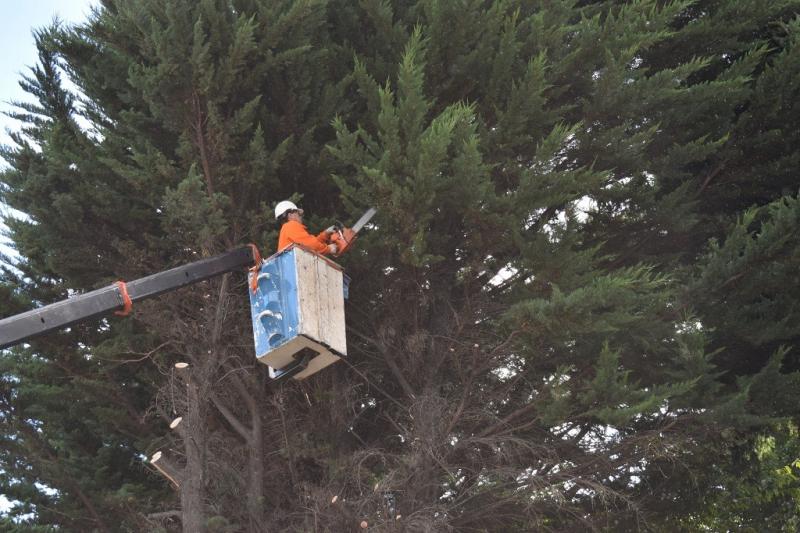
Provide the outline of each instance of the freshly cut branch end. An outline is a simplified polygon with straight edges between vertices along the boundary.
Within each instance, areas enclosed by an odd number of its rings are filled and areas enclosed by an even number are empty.
[[[168,464],[161,451],[156,451],[150,459],[151,464],[178,489],[180,485],[177,480],[174,468]]]

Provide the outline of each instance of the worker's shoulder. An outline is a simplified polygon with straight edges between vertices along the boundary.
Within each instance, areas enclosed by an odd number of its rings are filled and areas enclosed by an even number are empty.
[[[304,233],[308,232],[306,226],[300,222],[291,220],[285,222],[281,228],[281,232],[294,233],[300,232]]]
[[[293,220],[287,220],[282,226],[282,228],[288,228],[286,229],[295,228],[305,228],[305,225],[300,222]]]

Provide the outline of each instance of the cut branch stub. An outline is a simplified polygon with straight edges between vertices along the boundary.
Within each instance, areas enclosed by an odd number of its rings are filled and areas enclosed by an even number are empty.
[[[175,470],[165,459],[161,451],[156,451],[150,459],[151,464],[178,489],[180,487]]]

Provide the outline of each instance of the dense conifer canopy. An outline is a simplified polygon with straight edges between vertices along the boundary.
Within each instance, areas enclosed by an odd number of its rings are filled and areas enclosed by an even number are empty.
[[[798,413],[800,406],[800,154],[800,1],[342,0],[103,0],[85,25],[44,27],[35,34],[40,60],[20,83],[38,102],[16,106],[21,129],[1,151],[0,201],[25,215],[4,218],[19,259],[5,258],[0,285],[0,317],[10,315],[123,279],[133,279],[254,241],[267,256],[278,239],[271,209],[287,197],[301,203],[314,230],[378,207],[375,223],[342,261],[352,281],[347,309],[348,358],[305,381],[274,385],[253,353],[244,274],[233,273],[137,305],[132,316],[91,321],[2,352],[0,363],[0,492],[17,503],[1,524],[11,531],[357,531],[364,520],[372,531],[795,531],[800,525]],[[181,486],[176,488],[147,461],[157,449]]]

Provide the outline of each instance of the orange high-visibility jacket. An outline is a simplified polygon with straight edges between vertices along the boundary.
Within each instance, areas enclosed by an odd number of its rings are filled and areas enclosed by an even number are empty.
[[[327,236],[325,230],[315,237],[309,233],[305,225],[297,221],[289,220],[282,225],[279,236],[278,247],[278,252],[293,244],[298,244],[319,253],[324,254],[328,252],[327,243]]]

